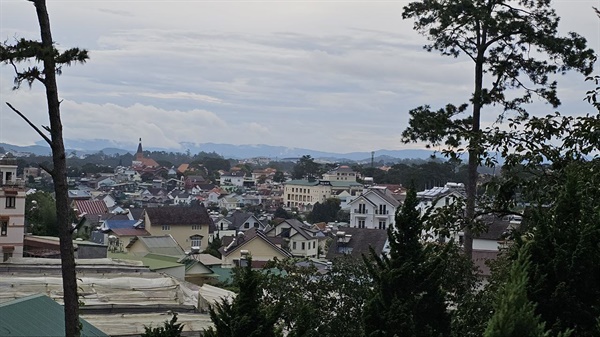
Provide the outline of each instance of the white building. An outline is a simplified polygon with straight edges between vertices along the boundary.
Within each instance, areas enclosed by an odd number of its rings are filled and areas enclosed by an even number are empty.
[[[393,197],[392,193],[386,187],[370,187],[363,193],[349,203],[350,209],[350,227],[358,228],[385,229],[394,223],[396,211],[400,205],[399,201]]]
[[[16,159],[11,155],[7,155],[0,159],[0,249],[2,254],[2,258],[1,262],[5,261],[12,257],[23,257],[24,226],[25,200],[25,191],[24,184],[16,179],[17,175],[17,168]]]

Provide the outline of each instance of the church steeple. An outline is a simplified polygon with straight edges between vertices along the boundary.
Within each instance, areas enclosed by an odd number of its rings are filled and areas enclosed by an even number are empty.
[[[140,160],[143,158],[143,151],[142,144],[142,140],[143,139],[139,138],[139,143],[136,154],[135,158],[139,161]]]

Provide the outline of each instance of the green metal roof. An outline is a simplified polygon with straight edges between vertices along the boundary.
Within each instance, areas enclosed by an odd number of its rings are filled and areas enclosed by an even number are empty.
[[[56,302],[46,295],[40,294],[25,297],[0,304],[0,336],[13,337],[11,336],[29,337],[33,336],[46,337],[52,337],[65,336],[64,317],[64,311],[63,306]],[[109,336],[83,319],[80,318],[82,325],[81,337],[94,336]]]

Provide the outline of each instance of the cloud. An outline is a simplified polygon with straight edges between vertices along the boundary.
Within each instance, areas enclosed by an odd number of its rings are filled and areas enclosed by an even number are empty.
[[[133,1],[104,3],[89,1],[49,3],[54,38],[64,47],[79,46],[90,49],[91,58],[87,64],[66,68],[59,80],[66,136],[73,138],[134,140],[143,136],[146,146],[177,147],[179,142],[216,142],[238,144],[259,143],[345,152],[385,148],[398,149],[408,147],[399,142],[399,135],[407,125],[409,109],[426,104],[438,109],[448,103],[468,103],[472,89],[472,66],[469,59],[444,57],[421,49],[427,40],[412,30],[412,22],[400,19],[404,1],[374,2],[301,2],[293,1],[263,2],[247,1],[225,2],[203,1],[168,2],[162,1]],[[2,2],[0,14],[0,35],[10,38],[16,34],[34,38],[39,35],[33,7],[28,2]],[[556,5],[562,18],[561,29],[579,31],[587,37],[594,48],[600,49],[600,22],[589,10],[589,3],[560,3]],[[0,66],[0,95],[26,110],[37,124],[46,124],[44,92],[37,85],[31,90],[10,91],[12,75],[6,66]],[[581,77],[569,75],[558,80],[565,112],[578,113],[588,108],[581,100],[587,88]],[[0,106],[0,137],[3,142],[33,142],[39,138],[9,111]],[[492,106],[484,112],[483,125],[491,125],[500,111]],[[539,103],[529,108],[534,113],[548,113],[549,107]]]

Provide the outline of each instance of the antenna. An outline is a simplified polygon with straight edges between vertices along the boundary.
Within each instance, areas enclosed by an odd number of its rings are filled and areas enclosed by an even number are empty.
[[[371,154],[371,168],[375,167],[374,166],[374,155],[375,151],[372,151]]]

